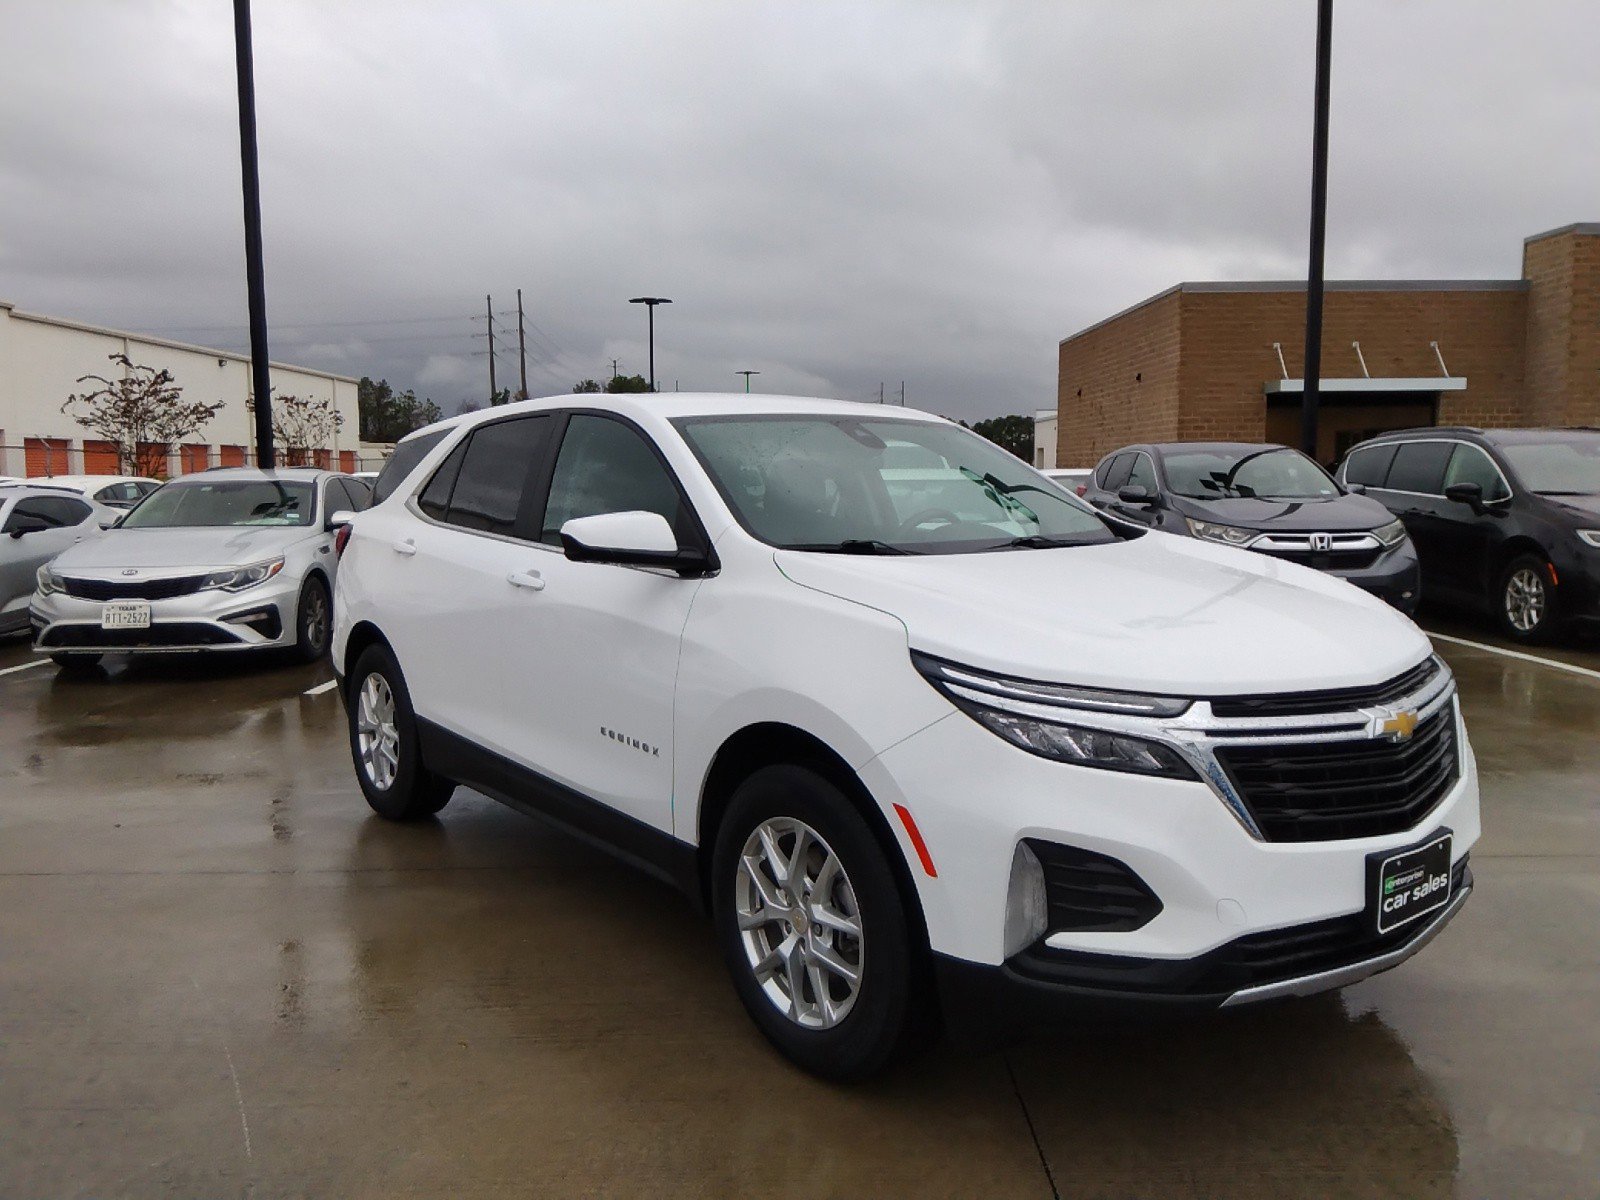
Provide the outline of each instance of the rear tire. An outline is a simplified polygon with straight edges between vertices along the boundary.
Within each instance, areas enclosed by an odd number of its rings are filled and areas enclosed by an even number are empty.
[[[332,604],[327,586],[318,575],[312,575],[302,587],[297,607],[296,624],[296,640],[293,653],[297,660],[304,663],[316,662],[328,653],[331,626]]]
[[[96,667],[101,661],[103,656],[98,653],[52,653],[49,657],[53,663],[65,670],[72,671],[85,672]]]
[[[428,771],[422,759],[417,724],[403,676],[390,650],[382,644],[371,646],[361,654],[347,682],[347,708],[350,746],[357,778],[367,802],[378,815],[393,821],[417,820],[434,815],[447,804],[457,785]]]
[[[834,1081],[860,1080],[881,1070],[917,1029],[926,998],[916,996],[916,952],[904,903],[892,869],[870,827],[847,797],[827,779],[800,766],[776,765],[756,771],[737,788],[717,835],[711,879],[715,930],[736,990],[755,1025],[782,1054],[809,1072]]]
[[[1517,556],[1501,572],[1492,601],[1497,624],[1504,635],[1514,641],[1526,644],[1542,643],[1552,636],[1558,624],[1558,598],[1549,563],[1542,557],[1531,553]]]

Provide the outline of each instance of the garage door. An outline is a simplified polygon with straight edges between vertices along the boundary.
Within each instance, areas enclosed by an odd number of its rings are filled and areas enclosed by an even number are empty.
[[[339,457],[341,471],[347,474],[354,473],[357,469],[357,457],[355,452],[351,450],[342,450]]]
[[[186,474],[205,470],[209,465],[209,446],[204,444],[183,444],[181,448],[181,472]]]
[[[157,478],[165,478],[169,475],[168,460],[169,447],[166,443],[147,442],[139,442],[137,450],[138,473]]]
[[[83,444],[84,473],[94,475],[114,475],[121,474],[119,455],[116,443],[102,440],[85,440]]]
[[[26,438],[24,442],[25,454],[25,473],[29,478],[70,473],[68,455],[69,439]]]
[[[246,447],[239,445],[224,445],[219,448],[219,462],[222,467],[241,467],[246,465]]]

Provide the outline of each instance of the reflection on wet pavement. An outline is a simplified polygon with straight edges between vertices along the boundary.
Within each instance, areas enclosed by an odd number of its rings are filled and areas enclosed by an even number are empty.
[[[1413,963],[1340,994],[1199,1020],[1097,1027],[975,1057],[942,1048],[863,1088],[833,1088],[791,1070],[755,1035],[726,982],[707,927],[672,891],[482,798],[463,793],[434,823],[401,828],[370,818],[351,777],[336,696],[303,696],[327,671],[275,663],[155,661],[79,679],[42,668],[0,680],[0,1195],[614,1195],[1219,1196],[1584,1196],[1600,1194],[1600,682],[1441,643],[1459,679],[1485,788],[1485,837],[1473,855],[1479,890],[1455,924]],[[0,668],[26,661],[25,650],[0,642]]]

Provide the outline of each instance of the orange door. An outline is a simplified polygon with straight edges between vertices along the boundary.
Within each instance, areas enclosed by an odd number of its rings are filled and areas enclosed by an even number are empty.
[[[332,454],[331,450],[325,449],[317,449],[312,452],[313,465],[320,469],[331,469],[332,459]]]
[[[219,461],[221,466],[228,467],[241,467],[246,465],[246,448],[241,445],[224,445],[219,447],[220,453]]]
[[[169,475],[168,462],[169,447],[166,443],[140,442],[137,448],[137,468],[139,473],[147,476],[164,479]]]
[[[357,469],[357,458],[355,452],[351,450],[342,450],[339,455],[340,471],[347,474],[354,473]]]
[[[121,474],[120,459],[116,443],[102,440],[85,440],[83,444],[84,473],[94,475],[114,475]]]
[[[25,458],[25,473],[30,478],[51,475],[61,475],[70,473],[68,454],[69,444],[68,439],[24,438]]]
[[[181,469],[184,474],[205,470],[209,465],[209,446],[202,444],[183,444],[181,448]]]

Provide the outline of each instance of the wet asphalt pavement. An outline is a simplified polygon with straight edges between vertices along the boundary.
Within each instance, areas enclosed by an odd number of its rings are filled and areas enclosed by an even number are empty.
[[[802,1076],[769,1051],[736,1003],[706,926],[674,892],[489,800],[461,792],[434,824],[398,828],[370,816],[352,777],[337,696],[305,694],[328,670],[240,660],[148,660],[82,679],[46,666],[0,675],[0,1196],[641,1196],[1600,1197],[1600,679],[1440,641],[1458,676],[1483,779],[1485,836],[1472,856],[1478,892],[1437,942],[1399,969],[1333,995],[1178,1024],[1113,1026],[975,1057],[944,1048],[870,1085],[841,1089]],[[0,671],[32,661],[23,642],[0,642]],[[1600,652],[1575,647],[1553,657],[1600,673]],[[1431,623],[1463,639],[1493,641],[1474,624]]]

